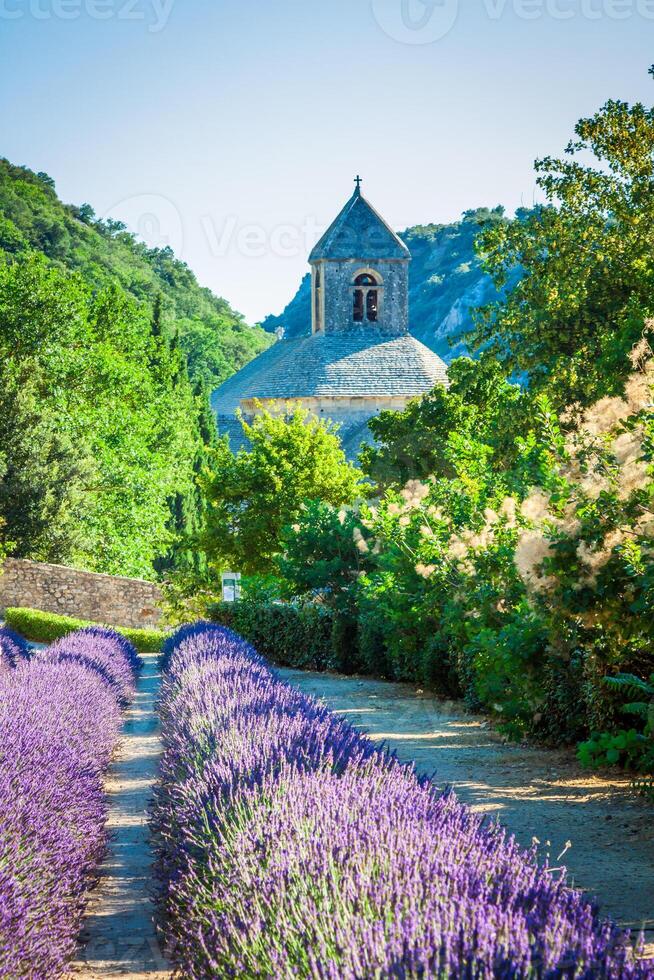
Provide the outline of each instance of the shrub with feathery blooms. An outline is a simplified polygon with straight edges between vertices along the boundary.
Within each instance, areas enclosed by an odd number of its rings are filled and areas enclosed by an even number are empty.
[[[395,475],[375,499],[347,508],[307,507],[284,538],[285,552],[279,560],[286,596],[348,609],[357,633],[352,669],[396,680],[413,680],[448,697],[464,697],[471,707],[491,711],[504,732],[513,738],[531,734],[558,745],[588,740],[613,746],[598,762],[618,761],[642,774],[653,773],[644,718],[627,713],[610,679],[628,673],[646,683],[654,668],[654,320],[650,320],[629,356],[629,372],[614,393],[590,404],[572,404],[563,412],[544,394],[523,391],[488,374],[488,365],[460,359],[451,374],[452,388],[437,390],[405,415],[382,414],[373,427],[385,436],[386,469]],[[410,427],[417,427],[415,445],[431,445],[430,474],[417,477],[402,480]],[[488,393],[497,386],[505,392],[498,403]],[[340,664],[336,648],[326,662]]]
[[[498,825],[489,823],[360,735],[350,724],[278,679],[251,647],[223,627],[201,624],[183,629],[166,644],[161,711],[165,752],[153,809],[153,824],[158,844],[163,920],[179,971],[186,977],[318,978],[348,980],[364,977],[550,977],[654,978],[654,962],[637,961],[626,935],[608,921],[554,869],[538,866],[534,853],[522,850]]]
[[[0,976],[16,979],[61,977],[74,953],[87,893],[104,852],[106,808],[101,779],[119,734],[120,706],[132,696],[137,659],[134,649],[111,630],[86,630],[65,639],[0,675],[0,925]]]

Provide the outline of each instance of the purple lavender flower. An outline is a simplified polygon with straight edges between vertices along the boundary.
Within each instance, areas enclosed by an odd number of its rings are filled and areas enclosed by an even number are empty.
[[[179,970],[184,977],[323,978],[327,980],[362,980],[366,978],[624,978],[634,980],[654,979],[654,962],[637,961],[628,935],[598,915],[596,908],[554,871],[538,865],[533,851],[523,851],[499,825],[482,820],[466,807],[357,733],[347,722],[279,680],[249,645],[220,626],[185,627],[167,643],[160,710],[165,751],[151,818],[159,852],[162,921]]]
[[[30,654],[30,649],[28,643],[18,634],[8,627],[2,626],[0,629],[0,673],[4,670],[14,668],[21,660],[29,658]]]
[[[131,662],[136,655],[110,636],[84,633],[71,636],[0,676],[0,978],[50,980],[61,976],[73,955],[88,892],[105,849],[106,808],[102,779],[117,739],[120,723],[120,702],[134,686]]]
[[[38,659],[49,662],[78,663],[88,666],[101,676],[114,693],[123,707],[130,701],[134,694],[135,674],[139,667],[138,655],[134,648],[124,636],[108,629],[99,627],[90,627],[68,635],[57,641],[37,655]]]

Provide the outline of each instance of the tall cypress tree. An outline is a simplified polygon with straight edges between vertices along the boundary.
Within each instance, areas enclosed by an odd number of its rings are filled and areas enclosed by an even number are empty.
[[[160,292],[155,299],[151,324],[152,334],[155,338],[161,338],[163,334],[163,327],[162,323],[163,317],[163,304]]]
[[[215,419],[211,410],[209,392],[198,382],[193,390],[197,414],[198,445],[193,464],[194,484],[184,493],[178,493],[170,502],[171,516],[170,527],[177,540],[167,555],[158,561],[157,572],[162,575],[178,572],[200,579],[205,577],[207,570],[207,559],[199,544],[200,538],[205,526],[206,501],[198,481],[208,462],[211,449],[217,442],[217,432]],[[185,373],[183,359],[179,370]]]

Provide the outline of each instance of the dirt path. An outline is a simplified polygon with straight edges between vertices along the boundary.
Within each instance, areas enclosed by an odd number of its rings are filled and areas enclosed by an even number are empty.
[[[76,980],[96,980],[110,976],[128,977],[132,980],[162,980],[171,974],[159,946],[153,923],[151,855],[147,819],[147,810],[157,769],[160,747],[155,702],[159,681],[156,655],[146,655],[135,701],[126,715],[121,743],[115,760],[110,769],[106,785],[109,801],[108,827],[111,837],[109,852],[100,872],[100,881],[93,898],[82,937],[84,945],[72,972]]]
[[[575,884],[599,898],[602,909],[630,928],[645,928],[650,954],[654,956],[654,809],[630,793],[628,777],[588,774],[579,768],[571,753],[504,744],[482,718],[465,714],[460,706],[424,696],[411,686],[283,669],[280,673],[304,691],[323,700],[330,709],[346,715],[352,723],[367,730],[372,738],[386,741],[403,761],[415,760],[419,772],[433,775],[439,785],[453,784],[458,796],[475,810],[497,816],[526,847],[537,837],[542,855],[549,851],[553,863],[570,839],[572,846],[563,859]]]

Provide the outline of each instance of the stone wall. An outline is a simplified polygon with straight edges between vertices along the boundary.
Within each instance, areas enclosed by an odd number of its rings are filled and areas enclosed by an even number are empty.
[[[92,573],[60,566],[8,558],[0,568],[0,609],[12,607],[31,608],[114,626],[145,628],[157,626],[162,614],[156,606],[162,595],[158,585],[146,581]]]
[[[243,414],[247,420],[252,420],[263,409],[274,415],[283,415],[299,406],[307,410],[317,417],[325,416],[335,422],[356,422],[370,418],[383,411],[403,411],[409,402],[416,395],[373,395],[371,396],[307,396],[286,400],[261,398],[243,399],[241,406]]]

